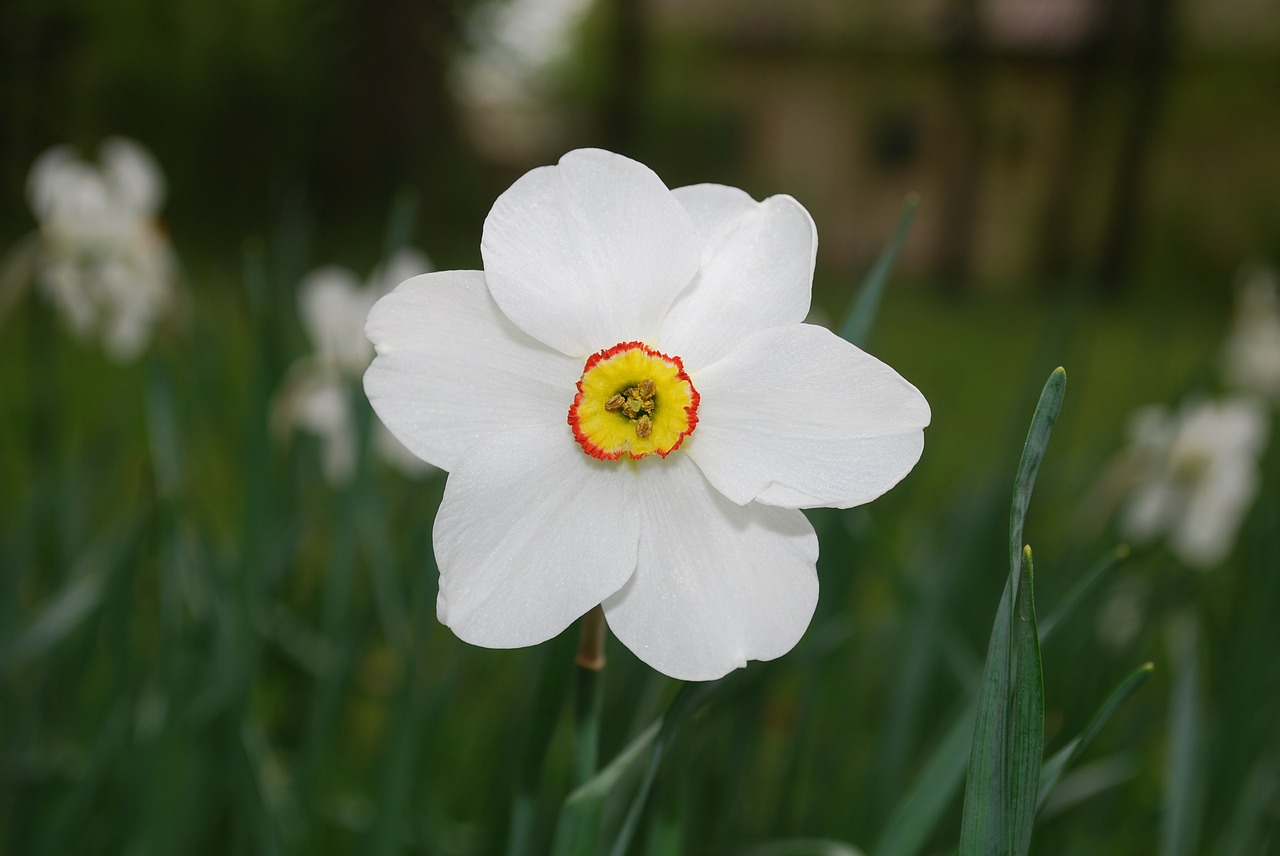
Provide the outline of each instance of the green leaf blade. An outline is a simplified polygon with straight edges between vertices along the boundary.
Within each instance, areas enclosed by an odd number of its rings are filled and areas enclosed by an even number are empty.
[[[1015,478],[1009,531],[1009,574],[989,641],[967,774],[959,856],[999,856],[1026,851],[1035,814],[1043,746],[1043,690],[1038,635],[1036,631],[1030,561],[1023,562],[1022,533],[1033,487],[1065,394],[1065,370],[1060,367],[1051,374],[1042,391],[1028,431]]]
[[[659,720],[648,727],[606,767],[571,793],[565,801],[557,826],[553,850],[554,856],[593,856],[600,851],[599,842],[600,826],[606,800],[626,774],[636,767],[657,738],[662,724]]]
[[[894,810],[873,852],[874,856],[918,856],[964,778],[975,721],[976,705],[970,704],[963,712],[922,770],[916,783]]]
[[[839,335],[847,341],[859,347],[865,346],[890,276],[910,230],[920,200],[918,194],[912,193],[905,198],[895,233],[867,274],[859,289],[858,295],[840,327]]]
[[[1031,422],[1016,474],[1010,518],[1009,554],[1011,579],[1016,583],[1018,579],[1023,547],[1023,530],[1033,488],[1055,423],[1060,411],[1066,384],[1065,370],[1061,366],[1052,372],[1043,389]]]
[[[1008,791],[1008,773],[1006,761],[1009,686],[1010,624],[1010,587],[1007,583],[992,628],[979,697],[966,781],[959,856],[997,856],[1006,852],[1008,826],[1005,797]]]
[[[1013,685],[1013,713],[1011,725],[1009,762],[1010,766],[1009,821],[1011,852],[1019,856],[1028,853],[1037,806],[1037,799],[1043,756],[1044,734],[1044,709],[1043,676],[1034,602],[1034,573],[1031,550],[1028,546],[1024,551],[1021,580],[1018,593],[1014,637],[1016,657]]]
[[[1127,676],[1111,693],[1080,734],[1068,743],[1043,765],[1041,773],[1038,802],[1038,808],[1043,808],[1062,775],[1083,755],[1101,729],[1119,707],[1145,683],[1155,669],[1153,663],[1146,663]]]

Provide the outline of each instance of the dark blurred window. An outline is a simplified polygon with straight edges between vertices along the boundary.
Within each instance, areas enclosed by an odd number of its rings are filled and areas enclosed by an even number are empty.
[[[920,143],[919,121],[915,110],[905,106],[882,108],[872,121],[872,150],[875,168],[888,172],[902,169],[912,164],[918,155]]]

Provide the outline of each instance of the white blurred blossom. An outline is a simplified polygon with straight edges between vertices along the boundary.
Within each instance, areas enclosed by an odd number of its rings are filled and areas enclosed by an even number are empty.
[[[172,303],[174,264],[169,242],[157,219],[165,193],[164,177],[151,155],[135,141],[113,137],[102,144],[97,165],[81,160],[71,148],[60,146],[43,153],[34,163],[27,184],[28,201],[39,223],[39,242],[35,273],[37,286],[55,305],[79,337],[100,339],[108,355],[125,362],[137,356],[148,344],[153,325]]]
[[[1235,320],[1224,347],[1223,360],[1224,379],[1228,386],[1238,391],[1260,395],[1275,401],[1280,401],[1280,298],[1277,294],[1277,276],[1273,268],[1257,267],[1246,273],[1238,296]]]
[[[1240,525],[1257,494],[1260,482],[1259,461],[1270,431],[1267,412],[1257,399],[1242,397],[1218,401],[1192,400],[1176,411],[1157,406],[1145,407],[1135,413],[1130,423],[1131,445],[1129,454],[1135,482],[1122,518],[1122,530],[1136,543],[1146,543],[1164,535],[1172,551],[1191,566],[1210,567],[1222,561],[1231,550]]]
[[[415,249],[404,249],[374,271],[366,283],[360,283],[352,272],[337,266],[323,267],[306,276],[299,290],[298,300],[302,326],[315,350],[292,365],[277,397],[274,416],[278,431],[302,430],[320,438],[323,472],[332,484],[344,484],[355,474],[358,448],[357,415],[360,378],[373,357],[373,348],[364,334],[365,319],[374,303],[399,283],[431,269],[430,261]],[[419,476],[432,468],[408,451],[375,417],[370,442],[380,458],[406,475]]]
[[[556,71],[569,58],[594,0],[510,0],[500,3],[481,4],[465,23],[471,48],[458,57],[452,68],[453,83],[474,143],[492,157],[517,161],[526,160],[541,149],[553,147],[565,117],[558,115],[556,99],[548,97]]]

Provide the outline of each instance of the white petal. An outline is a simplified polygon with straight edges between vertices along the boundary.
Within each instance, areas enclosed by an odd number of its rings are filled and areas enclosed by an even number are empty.
[[[299,286],[298,303],[303,326],[320,357],[354,373],[362,372],[372,355],[372,348],[364,334],[364,324],[376,296],[362,288],[352,272],[337,266],[326,266],[311,272]]]
[[[671,191],[690,215],[701,245],[705,244],[714,234],[734,219],[752,212],[760,204],[745,191],[730,186],[707,183],[676,188]]]
[[[348,482],[354,474],[357,461],[357,438],[350,393],[341,382],[313,375],[304,382],[294,403],[296,410],[293,417],[297,425],[320,439],[323,470],[327,481],[333,485],[340,485]]]
[[[684,455],[676,454],[661,462],[640,464],[640,506],[643,510],[637,571],[620,591],[604,602],[609,629],[638,657],[662,673],[683,680],[717,679],[750,660],[771,660],[791,650],[807,628],[817,602],[818,584],[815,567],[819,547],[812,527],[799,511],[754,504],[738,507],[712,488]]]
[[[557,166],[537,168],[519,179],[496,201],[485,223],[481,247],[487,280],[495,301],[515,324],[536,339],[567,354],[581,358],[625,340],[652,341],[671,302],[697,272],[699,246],[688,214],[652,170],[628,158],[598,150],[578,150],[565,155]]]
[[[483,436],[514,427],[546,432],[549,426],[562,428],[571,439],[566,420],[584,364],[544,347],[511,324],[497,308],[486,289],[484,273],[474,271],[451,271],[422,275],[404,283],[374,306],[365,329],[378,354],[364,376],[364,388],[380,419],[414,454],[443,469],[453,471],[469,446]]]
[[[795,507],[831,506],[846,508],[873,500],[901,480],[917,462],[923,449],[923,429],[930,421],[930,407],[919,391],[888,366],[824,329],[813,325],[798,324],[759,332],[743,341],[728,357],[690,376],[701,397],[698,426],[683,446],[715,487],[739,505],[753,500]]]
[[[118,137],[105,140],[100,150],[103,177],[112,189],[113,198],[123,211],[138,217],[151,217],[159,211],[165,194],[165,184],[163,175],[156,161],[148,151],[134,141]]]
[[[679,355],[688,368],[704,367],[730,351],[746,336],[761,329],[801,323],[808,314],[817,244],[816,229],[808,212],[790,196],[773,196],[757,204],[741,191],[714,184],[677,189],[676,196],[688,209],[701,233],[706,235],[699,273],[690,288],[679,297],[666,318],[658,341],[663,352]]]
[[[103,319],[102,336],[104,350],[110,358],[119,363],[127,363],[136,358],[149,342],[151,319],[147,313],[123,310],[118,309]]]
[[[400,474],[412,478],[419,478],[437,471],[435,468],[415,455],[402,443],[379,421],[375,419],[372,432],[371,442],[376,453],[382,461],[397,470]]]
[[[1133,491],[1122,514],[1120,526],[1125,538],[1138,544],[1147,544],[1170,525],[1170,521],[1176,517],[1179,500],[1173,485],[1161,477],[1140,483]]]
[[[517,431],[490,436],[472,446],[448,481],[434,529],[434,544],[441,575],[438,617],[466,642],[489,647],[502,648],[532,645],[548,640],[621,587],[636,567],[639,518],[635,497],[638,480],[629,466],[592,459],[580,450],[566,425],[554,436]]]
[[[1260,479],[1256,460],[1239,456],[1219,461],[1190,495],[1180,524],[1170,530],[1170,544],[1189,563],[1203,567],[1216,565],[1228,556],[1233,547],[1240,527],[1258,492]]]
[[[58,200],[68,171],[81,168],[74,151],[68,146],[63,145],[52,148],[41,154],[33,164],[27,180],[27,192],[28,202],[37,219],[43,223],[53,218],[57,214]]]

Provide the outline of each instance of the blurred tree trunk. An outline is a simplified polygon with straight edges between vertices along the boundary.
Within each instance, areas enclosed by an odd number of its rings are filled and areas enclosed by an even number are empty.
[[[1093,0],[1090,12],[1090,30],[1070,60],[1069,76],[1068,113],[1062,142],[1049,168],[1048,188],[1041,214],[1037,244],[1037,279],[1043,289],[1057,291],[1062,289],[1068,279],[1080,273],[1079,263],[1074,261],[1076,254],[1074,229],[1079,215],[1085,165],[1088,130],[1097,114],[1096,106],[1109,45],[1114,39],[1117,6],[1110,0]]]
[[[1110,208],[1097,270],[1098,285],[1104,295],[1113,296],[1119,293],[1130,270],[1135,240],[1138,234],[1144,170],[1158,120],[1165,89],[1170,54],[1174,0],[1140,0],[1126,7],[1131,17],[1124,21],[1119,47],[1122,66],[1133,78],[1132,98],[1117,155],[1113,200]]]
[[[972,272],[975,227],[984,145],[983,110],[985,102],[984,55],[980,31],[979,0],[951,0],[948,11],[949,41],[947,52],[947,87],[953,112],[952,122],[951,159],[942,205],[938,252],[938,271],[944,291],[954,296],[967,290]]]
[[[637,155],[635,148],[638,137],[644,73],[644,56],[646,44],[642,0],[610,0],[609,38],[611,63],[608,71],[609,77],[600,107],[600,129],[605,147],[616,152],[633,156]]]
[[[460,26],[460,4],[439,0],[343,0],[335,22],[334,41],[345,49],[336,61],[332,78],[338,91],[318,157],[322,186],[333,192],[334,199],[377,218],[384,217],[392,192],[405,185],[435,189],[448,184],[458,153],[458,140],[446,83],[449,56]]]

